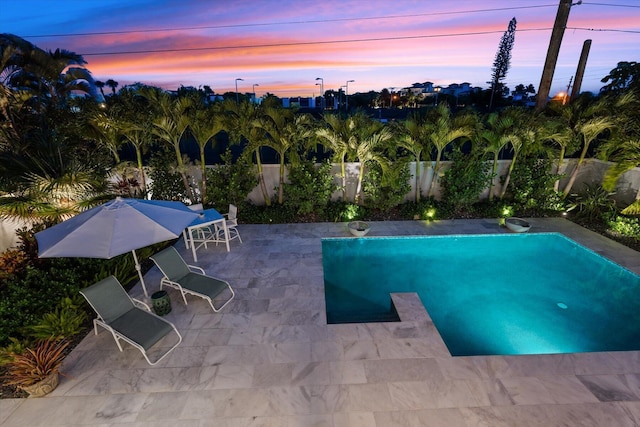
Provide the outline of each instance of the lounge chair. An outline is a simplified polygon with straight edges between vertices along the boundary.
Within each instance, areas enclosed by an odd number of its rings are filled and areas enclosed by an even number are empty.
[[[148,311],[149,307],[140,301],[132,299],[114,276],[110,276],[80,291],[85,298],[96,312],[98,317],[93,320],[95,333],[98,335],[98,324],[111,332],[120,351],[124,351],[119,340],[127,342],[140,350],[149,364],[154,365],[158,363],[180,344],[182,337],[174,325],[170,322]],[[147,351],[162,339],[174,331],[178,338],[178,342],[167,350],[163,350],[162,355],[155,361],[150,360]],[[140,305],[146,306],[146,310],[138,306]]]
[[[163,275],[160,284],[160,290],[165,285],[176,289],[180,291],[184,301],[187,305],[186,294],[190,294],[205,299],[211,306],[214,312],[218,312],[223,308],[234,298],[235,294],[228,282],[206,275],[203,269],[197,266],[188,265],[174,247],[171,246],[150,257],[158,267]],[[213,301],[226,291],[231,295],[220,306],[216,307]]]

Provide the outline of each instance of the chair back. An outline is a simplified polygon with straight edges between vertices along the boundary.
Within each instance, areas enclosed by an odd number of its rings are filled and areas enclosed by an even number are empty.
[[[229,220],[233,220],[237,218],[237,206],[230,204],[229,207],[228,218]]]
[[[201,203],[197,204],[192,204],[187,207],[193,211],[199,212],[203,211],[203,204]]]
[[[85,298],[103,321],[108,324],[136,306],[117,279],[112,275],[80,291]]]
[[[191,271],[186,263],[174,247],[170,246],[165,249],[150,257],[166,277],[170,280],[176,282],[188,275]]]

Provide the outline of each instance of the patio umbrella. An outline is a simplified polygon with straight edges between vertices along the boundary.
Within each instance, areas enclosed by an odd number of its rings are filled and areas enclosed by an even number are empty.
[[[35,234],[38,244],[38,254],[40,258],[53,257],[76,257],[108,259],[131,251],[133,255],[145,296],[148,296],[140,266],[135,250],[157,243],[179,237],[182,232],[199,215],[180,202],[176,202],[118,198],[81,213],[69,219]]]

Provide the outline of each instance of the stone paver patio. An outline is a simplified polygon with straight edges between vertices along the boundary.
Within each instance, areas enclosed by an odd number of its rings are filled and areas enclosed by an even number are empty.
[[[0,399],[0,425],[5,427],[48,426],[294,427],[299,426],[357,427],[366,426],[640,426],[640,351],[551,355],[451,357],[416,295],[410,293],[393,295],[402,322],[326,325],[320,238],[349,236],[345,223],[321,223],[317,224],[239,225],[244,244],[234,241],[228,254],[222,245],[198,251],[199,265],[212,275],[227,279],[238,293],[235,300],[220,313],[214,313],[204,301],[191,297],[186,307],[175,291],[169,290],[174,310],[166,317],[175,323],[184,337],[183,344],[157,366],[148,366],[138,351],[127,345],[121,354],[109,333],[89,334],[65,360],[60,386],[44,399]],[[532,219],[532,232],[558,231],[640,275],[640,254],[563,219]],[[398,235],[505,233],[493,220],[374,222],[369,236]],[[150,290],[156,290],[161,276],[155,267],[144,277]],[[181,240],[175,245],[189,263],[193,259]],[[142,293],[139,284],[132,293]]]

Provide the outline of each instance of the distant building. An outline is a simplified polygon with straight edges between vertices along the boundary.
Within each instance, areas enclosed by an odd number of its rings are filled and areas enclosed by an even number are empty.
[[[289,97],[287,98],[281,98],[283,107],[288,108],[292,107],[309,108],[316,108],[316,99],[312,97]]]

